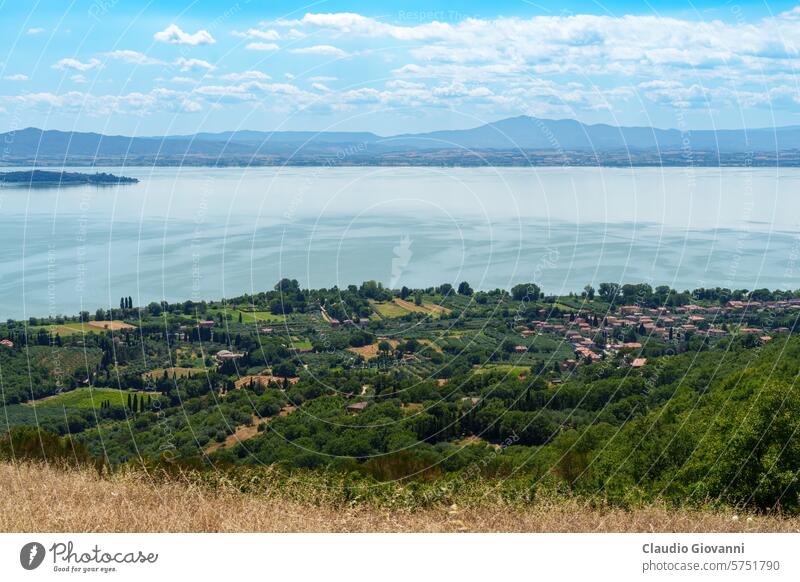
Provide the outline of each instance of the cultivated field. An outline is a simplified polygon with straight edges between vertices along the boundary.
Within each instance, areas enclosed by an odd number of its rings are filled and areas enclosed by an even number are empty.
[[[445,313],[450,313],[450,310],[433,303],[426,302],[419,306],[412,301],[396,298],[390,302],[383,302],[369,301],[372,307],[381,317],[390,318],[402,317],[410,313],[419,313],[435,317],[437,317]]]
[[[301,482],[287,485],[285,489],[270,488],[261,493],[245,494],[222,484],[212,488],[187,480],[154,482],[143,471],[100,478],[94,470],[59,470],[39,464],[20,464],[0,463],[0,490],[12,493],[0,496],[0,532],[467,532],[800,532],[800,519],[738,514],[726,512],[677,510],[651,506],[630,511],[592,506],[574,499],[544,500],[524,506],[513,506],[494,496],[481,503],[462,506],[457,503],[419,509],[379,506],[368,503],[333,503],[322,486],[317,495]]]
[[[350,347],[346,349],[349,351],[358,354],[368,360],[377,356],[379,349],[379,341],[369,345],[357,347]],[[385,340],[395,349],[399,343],[397,340]]]
[[[95,330],[112,331],[135,329],[135,326],[125,323],[121,321],[90,321],[87,326]]]
[[[62,336],[67,336],[82,333],[88,333],[102,331],[117,331],[135,329],[135,326],[116,320],[102,320],[98,321],[90,321],[85,323],[77,322],[72,322],[43,326],[43,328],[52,333],[56,333]]]
[[[143,377],[152,379],[153,381],[163,377],[165,370],[167,373],[167,378],[172,379],[173,375],[178,378],[184,378],[206,373],[208,371],[203,368],[175,367],[168,368],[158,368],[144,373]]]
[[[104,400],[108,400],[113,405],[125,405],[129,394],[133,396],[133,392],[108,388],[93,388],[86,387],[64,392],[22,405],[23,406],[54,407],[60,410],[64,408],[84,408],[88,409],[99,408]],[[140,397],[153,396],[158,394],[153,392],[138,392]]]

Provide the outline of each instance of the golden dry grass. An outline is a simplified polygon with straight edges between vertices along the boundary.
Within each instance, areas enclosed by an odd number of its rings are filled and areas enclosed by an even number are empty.
[[[375,342],[375,343],[368,345],[357,347],[348,347],[347,350],[362,356],[364,359],[368,360],[377,356],[379,349],[379,342]],[[400,343],[396,340],[381,340],[386,341],[394,348]]]
[[[757,517],[736,516],[732,513],[679,510],[651,507],[630,511],[618,509],[597,509],[575,500],[545,501],[519,510],[498,504],[461,508],[455,505],[419,510],[395,510],[363,504],[341,506],[284,499],[279,491],[261,495],[244,494],[221,486],[213,488],[176,480],[154,484],[145,473],[130,473],[101,478],[91,470],[59,470],[39,464],[17,464],[1,463],[0,471],[0,531],[7,532],[465,532],[800,532],[800,518]]]
[[[94,329],[116,331],[122,330],[135,329],[135,326],[125,323],[121,321],[101,320],[96,321],[90,321],[87,326]]]

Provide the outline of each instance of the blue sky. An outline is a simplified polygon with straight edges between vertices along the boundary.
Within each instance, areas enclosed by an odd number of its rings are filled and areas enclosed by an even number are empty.
[[[800,91],[796,71],[800,38],[800,7],[791,2],[574,2],[492,1],[316,2],[196,1],[129,2],[124,0],[22,3],[0,0],[0,131],[30,126],[139,135],[177,134],[235,129],[368,130],[384,134],[468,127],[520,114],[616,124],[687,128],[729,128],[800,124]]]

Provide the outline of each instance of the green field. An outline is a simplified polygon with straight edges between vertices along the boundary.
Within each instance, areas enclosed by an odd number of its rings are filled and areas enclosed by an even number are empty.
[[[298,339],[292,338],[291,342],[289,343],[288,347],[300,350],[311,350],[313,346],[310,340],[304,339]]]
[[[224,316],[230,316],[230,321],[237,322],[240,314],[242,318],[242,323],[283,323],[285,318],[282,314],[275,315],[269,311],[256,311],[248,309],[243,309],[231,308],[226,310],[220,309],[209,309],[207,313],[209,317],[216,317],[218,313]]]
[[[46,420],[63,418],[63,410],[55,407],[35,407],[28,405],[20,404],[5,406],[0,406],[0,432],[6,431],[9,427],[18,426],[36,426]]]
[[[163,376],[166,369],[168,379],[172,379],[173,375],[178,378],[190,377],[195,375],[208,373],[206,369],[198,367],[197,368],[185,367],[173,367],[169,368],[157,368],[144,373],[143,377],[152,379],[153,380],[157,380]]]
[[[39,400],[35,402],[36,408],[82,408],[86,409],[99,408],[102,401],[106,400],[110,401],[112,405],[123,405],[127,403],[128,394],[134,394],[132,392],[110,388],[95,388],[85,387],[66,392]],[[155,393],[139,392],[140,395],[154,394]],[[35,404],[25,404],[26,407],[31,408]]]
[[[268,311],[239,311],[242,315],[242,321],[245,323],[282,323],[284,320],[284,316],[280,314],[276,315]]]
[[[370,300],[370,304],[375,311],[383,318],[393,318],[402,317],[410,313],[410,311],[393,302],[377,302]]]
[[[492,364],[484,364],[486,365],[479,366],[475,368],[475,373],[482,374],[493,372],[499,372],[510,375],[514,374],[516,375],[525,374],[529,374],[532,369],[528,366],[524,366],[500,364],[496,365]]]

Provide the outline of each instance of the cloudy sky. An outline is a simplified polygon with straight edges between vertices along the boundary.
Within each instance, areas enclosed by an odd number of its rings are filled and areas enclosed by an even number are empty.
[[[800,124],[800,88],[797,71],[800,36],[800,7],[791,2],[680,2],[587,2],[479,1],[329,2],[301,3],[246,0],[130,2],[122,0],[16,2],[0,0],[0,131],[28,127],[144,135],[176,134],[237,129],[369,130],[384,134],[468,127],[509,116],[524,115],[629,125],[687,128],[729,128]]]

